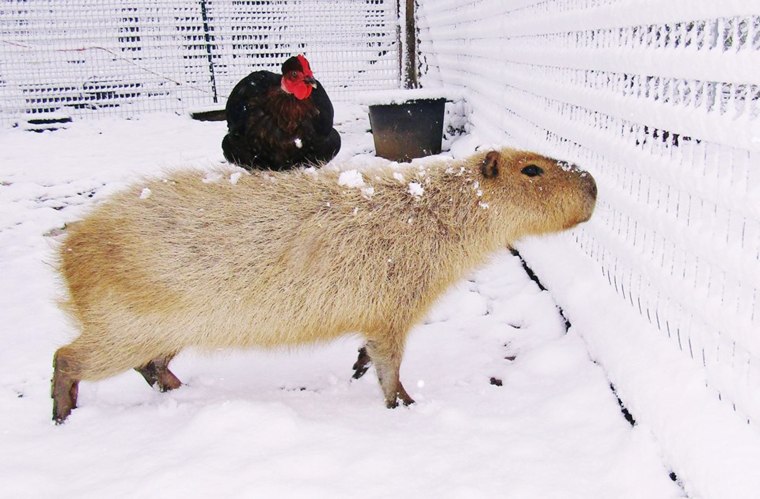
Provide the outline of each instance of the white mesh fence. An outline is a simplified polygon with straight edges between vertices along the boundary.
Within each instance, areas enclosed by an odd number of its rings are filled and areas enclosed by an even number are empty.
[[[72,0],[0,0],[0,126],[40,117],[71,118],[109,113],[127,117],[153,111],[185,112],[190,109],[223,105],[234,84],[250,72],[261,69],[277,71],[284,59],[299,52],[308,56],[314,72],[334,100],[346,99],[354,91],[396,88],[400,85],[397,0],[158,0],[154,1]]]
[[[744,419],[760,423],[760,6],[757,2],[689,0],[656,1],[592,0],[442,1],[421,0],[418,15],[423,85],[452,85],[468,89],[474,127],[495,142],[509,142],[575,161],[591,170],[598,179],[600,195],[595,222],[577,233],[577,245],[598,264],[599,270],[623,300],[703,370],[709,386]]]

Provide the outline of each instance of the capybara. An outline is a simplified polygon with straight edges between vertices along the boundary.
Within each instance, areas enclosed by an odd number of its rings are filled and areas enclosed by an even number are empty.
[[[420,166],[370,168],[366,170],[302,169],[284,172],[222,170],[212,182],[206,172],[188,171],[136,184],[104,202],[69,230],[60,249],[60,269],[69,294],[63,306],[81,330],[79,338],[55,352],[52,388],[54,420],[61,423],[76,406],[79,380],[99,380],[133,368],[163,391],[182,385],[167,367],[170,359],[184,348],[267,347],[303,345],[357,332],[365,338],[368,358],[374,363],[387,407],[414,403],[399,380],[399,369],[407,334],[448,287],[499,248],[504,248],[523,236],[563,230],[590,219],[595,205],[596,185],[591,175],[569,164],[528,152],[504,149],[478,153],[464,160],[445,160]]]

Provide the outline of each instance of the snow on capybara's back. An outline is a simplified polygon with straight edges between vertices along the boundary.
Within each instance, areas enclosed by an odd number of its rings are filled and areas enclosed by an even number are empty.
[[[81,336],[55,353],[53,386],[54,420],[63,421],[75,406],[79,381],[104,378],[134,368],[164,391],[181,385],[168,368],[169,360],[185,347],[211,348],[295,345],[328,340],[352,332],[363,334],[388,406],[413,403],[397,377],[407,333],[449,286],[493,252],[526,235],[564,230],[591,218],[597,191],[592,176],[573,166],[529,152],[504,149],[475,155],[469,158],[394,169],[389,167],[341,172],[334,168],[241,174],[236,170],[209,172],[189,171],[140,183],[110,198],[70,228],[60,250],[61,270],[69,295],[64,307],[80,328]]]

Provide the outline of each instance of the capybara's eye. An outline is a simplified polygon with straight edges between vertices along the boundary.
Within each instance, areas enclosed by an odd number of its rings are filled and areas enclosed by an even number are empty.
[[[524,167],[520,172],[529,177],[534,177],[539,176],[543,174],[543,169],[536,165],[531,164]]]

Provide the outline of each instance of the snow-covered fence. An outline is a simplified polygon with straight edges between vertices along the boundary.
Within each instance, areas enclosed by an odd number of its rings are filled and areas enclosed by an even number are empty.
[[[303,52],[333,99],[339,100],[356,91],[399,87],[398,11],[397,0],[161,0],[157,1],[71,0],[0,1],[0,126],[32,119],[61,119],[107,113],[128,116],[154,111],[184,112],[190,109],[223,105],[235,82],[255,69],[277,70],[286,57]]]
[[[735,0],[552,0],[419,0],[418,19],[421,81],[424,87],[451,86],[466,90],[474,132],[486,142],[510,143],[576,162],[592,171],[598,180],[600,195],[595,220],[569,238],[559,238],[550,245],[527,243],[520,250],[549,286],[635,416],[656,434],[667,459],[692,494],[707,497],[738,497],[757,493],[757,451],[760,410],[760,3]]]

